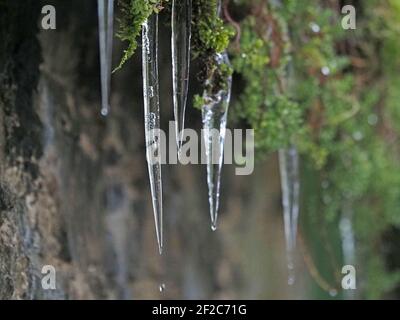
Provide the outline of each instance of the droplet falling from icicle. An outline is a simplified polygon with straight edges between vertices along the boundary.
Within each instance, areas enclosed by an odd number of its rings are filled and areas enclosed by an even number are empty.
[[[174,111],[176,138],[179,157],[183,136],[183,135],[188,88],[190,63],[191,22],[192,0],[172,0],[172,17],[171,21],[172,27],[172,35],[171,39],[172,55],[173,89],[173,95]]]
[[[98,0],[98,9],[99,31],[100,64],[101,68],[101,98],[102,102],[101,113],[104,116],[108,114],[109,110],[110,88],[111,78],[112,58],[113,36],[114,3],[114,0]]]
[[[299,193],[300,189],[299,174],[299,161],[297,149],[293,146],[279,151],[279,163],[281,179],[282,197],[284,224],[288,270],[288,284],[291,285],[295,282],[294,259],[294,254],[296,246],[299,205]]]
[[[163,243],[163,232],[162,221],[163,217],[162,194],[161,164],[160,128],[159,91],[158,66],[158,15],[153,13],[142,26],[142,59],[144,107],[145,125],[146,151],[146,155],[148,167],[154,216],[157,240],[160,254],[162,253]]]
[[[222,85],[220,90],[215,94],[205,91],[203,98],[205,103],[202,108],[203,135],[204,137],[205,151],[207,166],[207,180],[209,196],[209,201],[211,221],[211,227],[214,232],[217,228],[217,223],[220,194],[220,187],[221,173],[223,161],[223,156],[227,118],[231,92],[232,77],[228,76],[225,83]],[[218,65],[230,65],[229,59],[227,53],[224,53],[215,55],[215,63]],[[213,79],[208,80],[213,83]]]

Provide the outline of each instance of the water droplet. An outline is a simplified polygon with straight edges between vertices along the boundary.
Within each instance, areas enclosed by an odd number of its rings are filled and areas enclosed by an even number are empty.
[[[103,116],[107,116],[108,114],[108,109],[102,108],[101,111],[101,115]]]
[[[289,275],[288,278],[288,285],[290,286],[294,285],[295,281],[295,276],[293,275]]]
[[[327,195],[323,195],[323,203],[325,204],[329,204],[333,201],[332,200],[331,196],[326,194]]]
[[[330,289],[329,293],[331,297],[335,297],[337,294],[338,293],[336,289]]]
[[[321,68],[321,72],[323,75],[328,76],[330,73],[330,68],[326,66],[325,66]]]
[[[217,229],[217,226],[212,224],[211,226],[211,230],[214,231],[218,230]]]
[[[310,26],[311,30],[315,33],[319,33],[320,31],[320,26],[314,22],[313,22],[309,24],[311,25]]]
[[[355,132],[354,131],[353,136],[354,140],[359,141],[361,141],[363,138],[363,134],[359,131]]]
[[[368,116],[368,123],[373,126],[377,124],[378,120],[378,116],[376,114],[372,114]]]
[[[162,292],[164,292],[166,288],[166,287],[164,283],[162,283],[159,287],[159,291]]]

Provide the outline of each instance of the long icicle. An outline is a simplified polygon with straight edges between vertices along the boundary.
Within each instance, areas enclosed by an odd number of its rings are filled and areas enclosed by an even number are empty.
[[[352,219],[353,221],[353,208],[351,202],[348,200],[344,200],[342,207],[342,212],[341,217],[339,223],[339,228],[341,236],[342,247],[343,261],[345,265],[350,265],[355,266],[356,262],[356,255],[355,240]],[[355,290],[344,290],[344,299],[350,300],[356,298]]]
[[[102,104],[101,113],[104,117],[108,114],[110,107],[109,107],[111,75],[112,63],[113,30],[114,8],[114,0],[98,0],[98,9],[99,31],[100,64],[101,66],[101,96]]]
[[[157,240],[160,254],[162,253],[163,243],[163,231],[162,220],[163,216],[161,166],[160,155],[161,150],[159,134],[160,126],[159,91],[158,66],[158,15],[153,13],[142,26],[142,47],[143,79],[144,111],[145,121],[146,155],[148,167],[154,216]]]
[[[288,277],[288,284],[291,285],[295,282],[294,261],[294,252],[296,247],[297,231],[299,208],[299,194],[300,190],[299,173],[299,161],[297,149],[293,146],[291,146],[286,149],[279,150],[279,163],[281,179],[282,199],[284,222],[284,227],[286,246],[287,261],[289,274]]]
[[[172,25],[172,35],[171,39],[172,57],[173,83],[173,95],[174,111],[176,138],[179,157],[184,131],[185,114],[187,98],[189,78],[190,60],[191,24],[192,6],[192,0],[172,0],[172,17],[171,21]]]
[[[225,137],[228,111],[230,101],[232,77],[230,75],[226,80],[226,82],[222,89],[217,94],[212,94],[205,92],[203,96],[205,103],[202,108],[202,112],[203,132],[207,165],[207,179],[211,221],[211,227],[214,232],[217,227],[217,222],[219,205],[221,172],[222,168]],[[215,63],[219,65],[223,64],[230,65],[228,56],[225,51],[224,53],[215,55]],[[214,82],[211,78],[209,81]]]

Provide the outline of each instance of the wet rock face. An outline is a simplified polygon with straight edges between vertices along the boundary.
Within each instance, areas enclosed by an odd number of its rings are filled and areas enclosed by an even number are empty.
[[[83,97],[83,93],[72,94],[72,90],[77,90],[73,76],[77,71],[77,65],[69,62],[81,62],[74,57],[81,55],[77,48],[72,49],[79,25],[70,20],[69,25],[71,29],[63,28],[48,35],[37,28],[41,7],[39,1],[26,1],[22,4],[17,2],[5,2],[1,11],[0,104],[1,183],[0,206],[0,299],[69,298],[111,297],[114,293],[112,281],[106,284],[104,270],[89,273],[97,269],[96,264],[103,266],[108,253],[102,252],[100,248],[108,248],[102,243],[106,237],[99,221],[104,210],[100,209],[100,195],[105,185],[101,183],[99,149],[97,144],[105,125],[94,116],[95,110],[90,111],[91,105]],[[55,290],[43,290],[41,284],[41,270],[44,265],[53,265],[57,271],[57,286]],[[94,125],[82,125],[94,117]],[[72,10],[63,10],[64,15],[69,15]],[[60,36],[65,42],[55,41]],[[70,58],[66,59],[65,53],[71,54]]]
[[[276,243],[272,238],[282,240],[279,197],[279,179],[275,163],[262,167],[251,177],[235,177],[233,168],[226,166],[223,172],[220,230],[214,234],[210,229],[205,166],[163,166],[165,256],[159,257],[157,248],[144,148],[143,107],[140,55],[136,55],[122,70],[112,76],[112,113],[105,119],[100,114],[100,75],[97,30],[96,1],[45,1],[57,8],[57,30],[37,29],[42,4],[35,0],[5,1],[5,9],[0,9],[0,299],[32,299],[159,298],[225,298],[272,297],[263,291],[267,286],[272,292],[280,274],[284,284],[286,276],[284,265],[272,263],[283,249],[283,241]],[[168,128],[168,121],[173,119],[170,47],[169,35],[160,38],[160,92],[162,128]],[[54,266],[56,273],[56,290],[42,289],[42,268],[47,265]],[[201,114],[191,109],[187,117],[188,126],[199,129],[201,125]],[[122,53],[121,43],[116,42],[114,65]],[[268,250],[260,251],[253,243],[268,243]],[[267,190],[262,186],[267,178],[270,183]],[[158,291],[161,283],[166,285],[164,292]],[[286,297],[283,288],[281,293],[273,297]],[[260,277],[267,280],[263,286]],[[264,276],[274,274],[273,279]]]
[[[58,11],[57,29],[51,31],[39,30],[37,26],[40,19],[40,2],[31,0],[14,5],[10,2],[5,5],[7,10],[1,10],[0,103],[0,299],[65,298],[69,299],[100,298],[128,298],[145,296],[148,286],[157,287],[157,267],[146,276],[148,261],[142,257],[143,251],[152,251],[147,255],[158,260],[152,225],[151,203],[147,202],[146,165],[142,151],[144,142],[142,122],[141,101],[135,101],[134,97],[141,97],[140,81],[128,86],[127,78],[133,75],[122,72],[114,78],[120,90],[115,90],[113,114],[106,119],[102,118],[99,111],[100,94],[96,2],[78,1],[65,2],[53,1]],[[42,267],[52,265],[56,271],[56,290],[43,290],[42,282]],[[141,70],[137,67],[132,67],[133,73]]]
[[[1,53],[0,58],[0,172],[1,176],[0,191],[0,298],[31,298],[36,277],[32,271],[32,264],[34,248],[34,235],[32,227],[29,222],[28,210],[25,201],[34,191],[34,181],[39,177],[38,160],[42,153],[40,134],[41,130],[41,123],[33,108],[33,96],[36,89],[39,77],[40,46],[36,36],[37,31],[36,22],[37,16],[30,13],[37,11],[38,5],[33,1],[27,1],[25,10],[16,10],[11,6],[3,5],[0,15],[0,49]],[[25,21],[25,25],[21,26],[17,21]]]

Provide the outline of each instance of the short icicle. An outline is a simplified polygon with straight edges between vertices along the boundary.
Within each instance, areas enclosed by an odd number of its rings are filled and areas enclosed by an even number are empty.
[[[163,217],[162,194],[161,163],[161,148],[159,135],[160,125],[159,94],[158,65],[158,15],[154,13],[142,24],[142,47],[143,79],[144,110],[145,122],[146,153],[151,191],[157,240],[160,254],[162,253],[163,245],[163,230],[162,221]]]
[[[284,227],[286,247],[288,270],[288,284],[291,285],[295,282],[294,261],[294,254],[296,246],[298,217],[299,213],[299,193],[300,189],[299,174],[299,159],[296,147],[291,146],[286,149],[279,150],[279,163],[281,179],[282,199],[284,222]]]
[[[217,93],[211,94],[206,91],[203,95],[205,103],[202,108],[203,133],[205,146],[205,151],[207,166],[207,179],[211,220],[211,227],[214,232],[217,227],[217,222],[219,205],[221,172],[223,161],[223,156],[228,110],[230,100],[232,77],[228,76],[224,85]],[[230,65],[228,54],[225,52],[221,54],[216,54],[214,58],[217,65],[225,64]],[[212,83],[213,79],[208,80]]]
[[[114,8],[114,0],[98,0],[98,9],[99,31],[100,64],[101,68],[101,98],[102,102],[101,113],[104,117],[108,114],[110,107],[109,107],[111,75],[112,65],[113,30]]]
[[[172,0],[172,17],[171,21],[172,25],[172,35],[171,39],[172,57],[173,87],[173,97],[176,139],[178,151],[178,156],[179,156],[183,138],[184,130],[185,113],[187,100],[189,78],[190,60],[191,24],[192,0]]]

